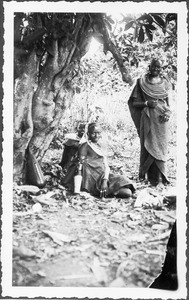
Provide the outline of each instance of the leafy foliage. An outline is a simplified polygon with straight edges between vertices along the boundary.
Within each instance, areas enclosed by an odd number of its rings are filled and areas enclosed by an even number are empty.
[[[155,14],[153,13],[140,15],[138,18],[134,15],[123,16],[121,21],[116,23],[112,16],[104,14],[95,14],[87,13],[83,14],[71,13],[30,13],[28,14],[15,14],[15,25],[19,18],[20,20],[20,37],[17,32],[17,38],[15,39],[16,45],[28,50],[32,47],[36,49],[40,62],[39,69],[41,70],[47,60],[48,55],[55,55],[53,44],[53,40],[58,40],[69,48],[69,43],[77,43],[78,47],[81,47],[83,32],[91,32],[91,35],[103,45],[103,51],[107,54],[107,47],[108,41],[105,40],[104,32],[102,28],[106,29],[116,46],[121,52],[123,60],[137,66],[139,61],[148,59],[148,54],[144,53],[142,56],[142,49],[138,43],[140,44],[144,43],[145,47],[149,48],[149,52],[153,52],[158,55],[158,50],[167,51],[172,49],[172,56],[176,57],[177,35],[177,14]],[[83,26],[79,32],[77,27],[79,24]],[[76,21],[81,19],[81,24]],[[102,29],[98,26],[99,23]],[[152,42],[150,45],[148,41]]]
[[[176,70],[177,44],[177,14],[156,14],[152,13],[150,14],[144,14],[137,18],[134,16],[130,16],[129,18],[123,17],[117,29],[114,33],[114,38],[117,45],[121,51],[121,53],[125,61],[132,66],[138,67],[140,62],[149,60],[153,56],[161,57],[164,61],[164,68],[171,66],[173,72],[177,71]],[[125,26],[125,21],[127,22]]]

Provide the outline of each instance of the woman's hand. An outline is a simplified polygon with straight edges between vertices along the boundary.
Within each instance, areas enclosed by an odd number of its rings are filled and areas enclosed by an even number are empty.
[[[159,118],[160,123],[165,123],[165,122],[169,121],[170,116],[168,115],[160,115]]]
[[[100,193],[100,198],[102,198],[106,197],[107,193],[108,185],[108,180],[107,179],[103,179],[102,181]]]
[[[147,107],[151,108],[155,108],[157,105],[157,100],[150,100],[152,101],[147,101]]]

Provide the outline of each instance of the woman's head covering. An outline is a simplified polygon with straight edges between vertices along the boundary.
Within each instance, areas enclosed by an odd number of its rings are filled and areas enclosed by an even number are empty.
[[[91,122],[93,123],[89,123],[88,128],[88,132],[90,133],[95,129],[93,128],[98,127],[100,126],[96,123],[98,122]]]
[[[150,65],[148,66],[150,67],[157,63],[158,65],[159,63],[160,67],[162,67],[163,63],[161,59],[157,58],[153,58],[151,61]]]
[[[85,132],[85,128],[86,124],[84,123],[79,123],[77,127],[77,133],[79,137],[82,137]]]

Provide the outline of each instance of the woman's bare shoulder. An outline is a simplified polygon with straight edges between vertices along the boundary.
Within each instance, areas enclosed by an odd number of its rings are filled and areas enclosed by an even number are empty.
[[[88,143],[86,142],[82,144],[81,144],[78,151],[80,155],[81,154],[86,154],[88,147]]]
[[[86,142],[85,142],[81,144],[79,148],[82,149],[87,148],[88,147],[88,143]]]

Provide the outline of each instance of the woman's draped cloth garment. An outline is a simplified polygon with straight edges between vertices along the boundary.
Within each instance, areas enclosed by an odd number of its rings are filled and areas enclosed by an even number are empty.
[[[99,196],[100,192],[100,188],[103,177],[104,178],[108,179],[108,186],[107,195],[116,195],[121,187],[127,187],[134,191],[135,189],[133,184],[126,176],[122,175],[115,175],[110,173],[110,171],[105,154],[102,151],[102,150],[92,143],[87,142],[87,147],[90,147],[90,156],[87,154],[83,162],[82,171],[82,182],[81,189],[90,193],[94,195]],[[69,183],[72,188],[73,183],[72,176],[69,176],[69,169],[63,181],[63,184],[68,186]]]
[[[141,148],[140,159],[140,163],[139,178],[144,179],[146,172],[148,175],[153,177],[153,174],[149,174],[149,170],[154,162],[157,167],[163,175],[163,181],[168,182],[166,171],[167,150],[168,142],[168,122],[160,122],[160,116],[165,114],[170,116],[171,112],[168,105],[168,97],[170,90],[170,85],[166,78],[163,77],[160,83],[153,84],[149,82],[146,75],[139,79],[138,79],[128,102],[130,112],[140,138]],[[158,100],[157,106],[153,109],[148,107],[142,108],[134,107],[133,103],[151,101],[153,100]],[[155,171],[151,169],[151,173]]]

